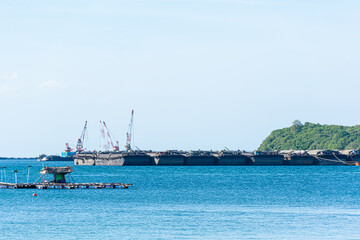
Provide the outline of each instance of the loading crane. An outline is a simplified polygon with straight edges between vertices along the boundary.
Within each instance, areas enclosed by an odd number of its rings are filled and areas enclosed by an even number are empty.
[[[109,144],[110,146],[109,140],[106,139],[105,133],[104,126],[101,120],[100,123],[100,128],[101,136],[103,140],[103,144],[104,144],[103,146],[106,152],[107,151],[109,150]],[[100,142],[100,146],[101,148],[101,144]]]
[[[128,129],[126,143],[125,147],[127,151],[131,151],[132,150],[131,147],[131,141],[133,129],[133,120],[134,110],[132,110],[131,114],[131,118]]]
[[[74,150],[70,147],[69,143],[64,144],[66,145],[65,152],[71,152]]]
[[[76,152],[80,152],[84,151],[84,140],[86,133],[87,125],[87,121],[85,121],[85,125],[81,134],[81,135],[78,140],[76,148]]]
[[[110,133],[105,122],[103,120],[102,124],[103,123],[106,133],[107,133],[108,143],[110,143],[111,147],[112,147],[113,151],[119,151],[119,143],[117,140],[115,145],[114,146],[112,139],[110,135]]]

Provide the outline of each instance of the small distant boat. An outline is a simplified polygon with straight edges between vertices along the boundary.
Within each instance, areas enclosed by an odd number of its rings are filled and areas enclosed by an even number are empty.
[[[58,155],[47,155],[43,154],[41,155],[36,159],[39,161],[73,161],[74,159],[74,157],[72,156],[63,157]]]
[[[72,169],[69,165],[65,167],[44,167],[40,172],[41,176],[33,183],[10,183],[0,182],[0,188],[15,189],[21,188],[21,189],[25,188],[50,189],[100,189],[104,188],[111,189],[118,188],[122,189],[126,189],[133,184],[117,183],[75,183],[70,173],[74,171]],[[49,175],[53,175],[53,179],[49,178]],[[69,181],[66,181],[66,176],[68,176]],[[37,183],[37,182],[41,179],[41,182]]]
[[[74,157],[75,157],[77,152],[74,152],[73,149],[71,149],[68,143],[66,143],[66,147],[64,152],[62,152],[61,156],[57,155],[48,155],[42,154],[36,159],[39,161],[74,161]],[[82,146],[81,139],[77,140],[79,141],[78,146],[80,143],[80,147],[78,147],[78,151],[82,151],[83,150],[81,146]]]

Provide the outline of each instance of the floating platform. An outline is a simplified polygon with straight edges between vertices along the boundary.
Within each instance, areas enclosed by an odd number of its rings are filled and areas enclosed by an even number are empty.
[[[132,186],[132,184],[115,183],[21,183],[17,184],[13,183],[8,183],[0,182],[0,189],[33,189],[104,189],[102,188],[111,189],[115,188],[122,189],[126,189],[130,186]]]
[[[104,189],[104,188],[108,189],[112,189],[116,188],[121,189],[126,189],[133,184],[117,183],[84,183],[66,182],[65,176],[68,175],[70,180],[73,177],[69,174],[74,170],[69,166],[65,167],[44,167],[40,172],[41,175],[38,180],[33,183],[10,183],[0,182],[0,188],[4,189]],[[49,174],[54,176],[53,180],[49,180]],[[38,183],[36,182],[42,177],[42,181]]]

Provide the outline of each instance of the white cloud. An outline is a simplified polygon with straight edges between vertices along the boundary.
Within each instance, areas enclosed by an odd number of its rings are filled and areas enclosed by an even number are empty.
[[[16,98],[20,96],[19,92],[18,73],[16,72],[14,72],[10,74],[0,75],[0,98],[7,98],[11,97],[12,98]]]
[[[0,99],[21,99],[25,97],[30,97],[36,93],[35,89],[37,88],[38,90],[46,95],[60,90],[68,88],[67,84],[60,81],[54,80],[43,81],[43,82],[37,84],[35,83],[31,83],[30,81],[20,80],[17,71],[12,73],[0,75]],[[31,89],[31,91],[28,90]]]
[[[6,81],[17,80],[18,78],[18,74],[17,72],[13,72],[9,74],[6,74],[0,75],[0,80],[2,81]]]
[[[69,86],[68,85],[62,82],[55,80],[50,80],[42,82],[38,85],[38,87],[46,92],[53,91],[60,89],[65,89]]]

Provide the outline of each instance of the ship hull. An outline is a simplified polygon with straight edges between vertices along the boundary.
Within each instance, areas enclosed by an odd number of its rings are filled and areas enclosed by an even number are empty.
[[[124,165],[124,160],[119,154],[105,153],[78,153],[74,160],[74,164],[77,165],[85,165],[90,166],[94,165],[107,166],[120,166]]]
[[[81,153],[77,155],[74,161],[75,165],[89,165],[110,166],[141,166],[154,165],[154,162],[153,158],[145,154],[136,154],[116,152],[106,152],[102,153]]]
[[[191,166],[227,165],[231,166],[240,165],[323,165],[353,165],[360,162],[360,154],[351,154],[327,153],[311,153],[308,155],[304,154],[282,153],[240,153],[197,152],[193,153],[189,152],[175,152],[170,151],[164,152],[124,151],[118,151],[116,152],[81,152],[76,155],[73,161],[75,165],[92,165],[115,166],[149,166],[153,165],[174,166],[182,166],[186,165]],[[64,158],[58,156],[59,161],[64,161]],[[55,159],[45,158],[49,161],[56,161]],[[66,160],[70,160],[68,157]]]
[[[124,160],[124,166],[145,166],[154,165],[153,160],[154,162],[153,158],[145,154],[143,155],[134,155],[122,156],[122,157]]]
[[[239,156],[219,156],[216,165],[246,165],[248,162],[248,157],[241,155]]]
[[[251,159],[252,161],[249,163],[252,165],[283,165],[284,161],[284,156],[280,155],[254,155],[256,156],[252,156]]]
[[[316,156],[315,163],[317,165],[346,165],[347,157],[348,156],[340,154],[334,155],[330,154],[328,155],[324,155]]]
[[[37,160],[40,161],[74,161],[74,157],[73,156],[61,157],[63,156],[53,155],[43,155],[39,156]]]
[[[156,165],[165,166],[178,166],[185,165],[185,156],[177,155],[176,156],[172,155],[161,155],[154,158],[155,159],[155,163]]]
[[[92,158],[75,158],[74,161],[74,165],[80,165],[91,166],[95,165],[95,160]]]
[[[215,165],[216,159],[216,157],[212,156],[190,156],[185,158],[185,165],[193,165],[202,166]]]
[[[315,158],[312,156],[290,156],[290,157],[284,160],[284,165],[314,165],[315,163]]]
[[[124,164],[124,159],[122,158],[114,158],[102,159],[96,158],[95,160],[95,164],[93,165],[104,166],[123,166]]]
[[[354,155],[350,155],[347,157],[347,161],[353,164],[353,165],[358,162],[360,162],[360,155],[358,154]]]

